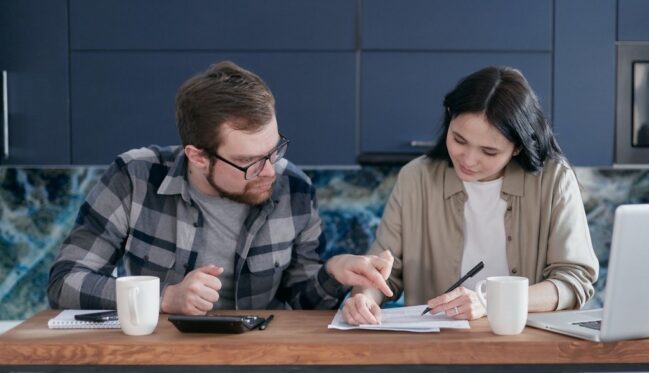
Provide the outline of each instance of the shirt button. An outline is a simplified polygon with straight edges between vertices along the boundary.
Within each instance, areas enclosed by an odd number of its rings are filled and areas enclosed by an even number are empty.
[[[512,206],[508,206],[507,209],[507,211],[512,211]]]
[[[274,267],[277,268],[281,265],[278,264],[280,263],[276,261],[274,264]]]
[[[193,226],[197,228],[199,226],[198,222],[194,222],[196,223],[193,223]]]
[[[511,271],[512,274],[517,274],[518,272],[516,268],[513,268]]]
[[[512,241],[512,236],[510,235],[508,235],[507,238],[508,241]]]

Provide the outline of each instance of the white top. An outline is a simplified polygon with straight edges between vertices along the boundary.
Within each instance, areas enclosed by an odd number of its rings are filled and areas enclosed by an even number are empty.
[[[195,267],[197,268],[211,264],[219,266],[224,268],[224,272],[218,276],[222,286],[219,292],[219,299],[214,305],[214,309],[234,309],[235,305],[234,296],[235,292],[234,271],[235,254],[237,242],[246,217],[249,211],[249,206],[226,198],[206,195],[191,186],[189,190],[192,198],[198,206],[202,213],[204,223],[194,245],[199,245],[198,254]]]
[[[505,201],[500,197],[503,177],[492,181],[482,182],[463,182],[468,198],[464,208],[465,235],[464,248],[460,276],[464,275],[480,261],[484,261],[484,268],[473,277],[467,280],[461,285],[473,291],[478,281],[491,276],[503,276],[508,275],[509,271],[507,263],[504,218],[507,205]]]

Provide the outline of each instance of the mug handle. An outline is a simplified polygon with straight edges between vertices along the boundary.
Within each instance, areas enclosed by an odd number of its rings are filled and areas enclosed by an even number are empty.
[[[484,280],[481,280],[476,284],[475,291],[477,295],[479,300],[486,309],[487,306],[487,302],[485,296],[485,292],[483,291],[483,287],[486,283],[486,280],[482,279]]]
[[[130,287],[128,291],[129,302],[128,300],[130,317],[132,324],[136,326],[139,325],[139,315],[137,309],[138,309],[137,304],[137,296],[139,293],[139,288],[135,287]]]

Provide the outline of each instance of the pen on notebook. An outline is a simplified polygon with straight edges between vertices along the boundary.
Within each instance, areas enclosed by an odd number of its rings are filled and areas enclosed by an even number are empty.
[[[469,278],[474,276],[476,274],[481,270],[483,269],[484,265],[485,264],[481,261],[463,276],[447,290],[443,293],[447,293],[450,292],[458,287]],[[426,307],[424,311],[422,312],[421,317],[430,311],[431,311],[431,307]]]
[[[259,328],[261,330],[265,330],[270,322],[274,317],[274,314],[271,314],[262,322]]]

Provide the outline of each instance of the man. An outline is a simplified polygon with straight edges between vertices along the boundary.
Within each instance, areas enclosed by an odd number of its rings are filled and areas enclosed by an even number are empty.
[[[284,157],[289,141],[278,132],[273,96],[261,78],[229,62],[222,62],[185,82],[179,90],[176,99],[177,123],[183,147],[152,147],[133,150],[119,156],[90,193],[81,208],[75,224],[50,272],[48,295],[52,308],[115,309],[115,278],[112,271],[117,267],[120,275],[154,275],[161,279],[161,311],[167,313],[197,315],[205,314],[214,308],[236,309],[283,308],[334,308],[349,287],[355,285],[377,287],[387,294],[392,292],[385,283],[392,266],[392,257],[340,255],[323,264],[319,254],[325,243],[317,208],[316,193],[308,178]]]

